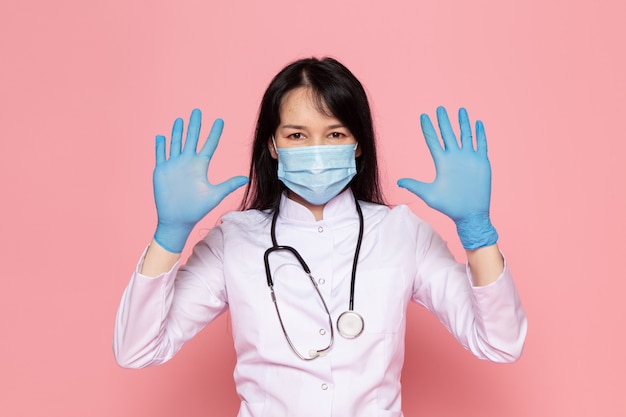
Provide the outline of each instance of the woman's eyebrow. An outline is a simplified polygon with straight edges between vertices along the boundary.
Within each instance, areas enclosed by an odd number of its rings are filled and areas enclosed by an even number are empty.
[[[291,129],[296,129],[300,130],[308,128],[307,127],[303,125],[286,124],[279,127],[282,129],[286,129],[284,128]],[[344,128],[346,127],[342,124],[335,124],[327,126],[326,125],[326,129],[333,129]]]

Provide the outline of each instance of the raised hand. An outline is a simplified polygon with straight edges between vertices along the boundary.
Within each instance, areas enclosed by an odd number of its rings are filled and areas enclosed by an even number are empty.
[[[422,199],[426,204],[451,218],[455,223],[464,248],[475,249],[496,243],[498,236],[490,221],[489,213],[491,186],[491,169],[487,154],[487,145],[484,127],[481,121],[476,121],[476,149],[474,146],[471,127],[466,109],[459,109],[459,120],[461,136],[460,146],[453,131],[446,110],[441,106],[437,110],[437,119],[443,142],[443,148],[428,115],[424,114],[420,118],[422,130],[436,167],[436,177],[433,183],[424,183],[408,178],[399,179],[398,185],[412,192]]]
[[[229,194],[248,182],[248,177],[237,176],[215,185],[208,182],[207,173],[210,161],[216,148],[223,129],[223,122],[220,118],[214,122],[208,137],[201,149],[197,152],[198,141],[201,125],[201,111],[195,108],[191,114],[184,145],[182,140],[183,128],[183,120],[179,118],[174,122],[171,139],[169,159],[166,154],[166,138],[160,135],[156,137],[156,165],[153,175],[154,194],[158,217],[158,223],[154,238],[158,244],[170,252],[181,253],[186,241],[194,226]]]

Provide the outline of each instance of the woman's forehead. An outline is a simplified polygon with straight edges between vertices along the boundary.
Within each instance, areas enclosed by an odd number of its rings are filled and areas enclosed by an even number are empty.
[[[323,123],[327,125],[331,124],[338,125],[342,124],[330,111],[320,96],[310,87],[299,87],[291,90],[284,95],[282,99],[279,111],[280,113],[281,125],[305,126],[309,124],[314,124]]]

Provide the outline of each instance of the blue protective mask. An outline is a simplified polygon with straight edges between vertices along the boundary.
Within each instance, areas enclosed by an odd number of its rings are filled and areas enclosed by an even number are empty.
[[[288,189],[295,193],[313,205],[323,205],[339,194],[349,183],[356,173],[355,151],[358,144],[338,145],[307,146],[283,148],[277,148],[274,141],[274,145],[278,155],[278,177]]]

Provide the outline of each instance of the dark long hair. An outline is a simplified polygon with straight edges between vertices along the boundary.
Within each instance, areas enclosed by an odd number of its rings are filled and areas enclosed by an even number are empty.
[[[268,141],[272,136],[280,123],[280,108],[281,102],[286,93],[296,88],[304,86],[311,88],[320,111],[324,113],[330,113],[349,129],[356,139],[361,150],[361,154],[356,161],[357,173],[349,185],[358,200],[384,204],[384,200],[379,182],[374,130],[368,99],[361,83],[347,68],[336,60],[331,58],[308,58],[296,61],[288,65],[275,76],[268,87],[261,101],[252,150],[252,158],[248,183],[241,205],[241,209],[275,210],[278,206],[281,194],[285,187],[277,176],[277,161],[272,157],[268,148]]]

